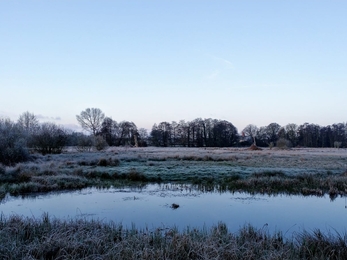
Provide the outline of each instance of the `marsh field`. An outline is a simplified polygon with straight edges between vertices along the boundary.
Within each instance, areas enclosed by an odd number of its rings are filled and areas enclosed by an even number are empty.
[[[61,154],[45,156],[34,154],[31,161],[13,166],[0,168],[0,258],[5,259],[206,259],[345,259],[347,254],[347,239],[344,222],[343,204],[347,191],[347,149],[294,148],[286,150],[274,149],[251,150],[247,148],[155,148],[111,147],[101,152],[78,152],[71,147]],[[267,219],[260,213],[254,214],[254,208],[263,209],[263,201],[274,206],[271,214],[283,219],[292,217],[295,212],[311,211],[308,221],[312,223],[308,230],[303,227],[288,235],[287,227],[281,231],[282,226],[273,229],[272,219]],[[111,207],[139,217],[130,223],[126,222],[127,215],[122,216],[123,222],[107,217],[89,214],[88,210],[95,202],[92,196],[100,196],[99,204],[113,198]],[[228,221],[233,215],[243,219],[242,208],[234,208],[232,214],[216,206],[218,201],[227,200],[227,205],[238,203],[243,207],[250,204],[253,208],[244,213],[262,221],[239,222],[234,228]],[[57,209],[61,200],[61,208],[73,207],[78,196],[86,198],[85,209],[78,205],[78,214],[64,213],[44,208],[42,201]],[[339,214],[342,219],[337,227],[329,224],[325,229],[320,226],[315,227],[315,219],[323,215],[323,223],[327,219],[335,223],[334,214]],[[197,224],[199,216],[194,216],[194,212],[200,216],[209,215],[213,210],[215,214],[209,225]],[[184,215],[192,215],[197,221],[184,222]],[[141,225],[139,219],[152,219],[151,223]],[[30,214],[23,213],[18,205],[25,205]],[[293,204],[281,213],[281,204]],[[339,211],[331,203],[338,203]],[[35,213],[35,206],[42,210]],[[314,214],[314,208],[322,208]],[[172,219],[166,223],[162,219]],[[162,218],[155,219],[162,214]]]
[[[152,183],[171,183],[192,184],[201,189],[209,189],[216,188],[221,190],[244,191],[255,193],[274,194],[278,193],[312,195],[321,195],[328,194],[333,198],[338,195],[343,195],[347,193],[347,149],[339,149],[299,148],[286,150],[266,149],[253,151],[245,148],[119,148],[110,148],[101,152],[76,152],[72,147],[61,154],[45,156],[34,154],[32,161],[25,163],[19,163],[12,167],[0,167],[0,196],[4,197],[7,192],[13,195],[56,190],[77,189],[93,186],[98,187],[108,187],[112,185],[126,185]]]

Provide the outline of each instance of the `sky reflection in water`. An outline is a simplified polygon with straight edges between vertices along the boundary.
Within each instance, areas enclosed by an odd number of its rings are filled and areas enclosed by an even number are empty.
[[[181,229],[188,227],[209,227],[221,221],[225,223],[231,231],[236,231],[245,224],[249,223],[258,228],[266,227],[270,232],[281,231],[287,235],[304,229],[310,231],[318,228],[324,231],[336,231],[343,233],[346,229],[347,212],[345,198],[337,198],[332,202],[328,196],[320,197],[287,196],[283,195],[274,196],[260,195],[252,195],[245,193],[219,193],[215,192],[205,193],[188,189],[182,189],[174,185],[149,185],[143,189],[101,189],[90,188],[79,191],[41,195],[22,198],[16,197],[8,197],[0,203],[0,212],[6,216],[13,214],[28,216],[40,217],[46,211],[51,216],[63,219],[81,217],[89,219],[99,219],[107,222],[112,220],[117,223],[122,222],[124,226],[130,227],[134,223],[136,227],[144,228],[145,227],[152,228],[165,226],[170,227],[175,226]],[[180,205],[178,209],[171,209],[172,202]]]

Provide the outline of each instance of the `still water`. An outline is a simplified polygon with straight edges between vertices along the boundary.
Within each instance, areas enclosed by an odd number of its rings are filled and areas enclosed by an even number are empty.
[[[46,194],[22,197],[14,197],[8,196],[0,202],[0,212],[6,216],[14,214],[40,218],[43,213],[48,212],[50,216],[62,219],[81,218],[115,222],[127,227],[134,225],[139,228],[176,227],[181,230],[188,226],[200,228],[213,226],[221,221],[225,223],[231,231],[236,231],[247,223],[258,228],[265,228],[271,232],[280,231],[286,236],[304,230],[311,231],[317,228],[326,231],[345,233],[347,225],[347,218],[346,199],[339,197],[332,202],[328,196],[322,197],[308,196],[310,197],[279,195],[275,196],[261,195],[252,195],[247,193],[213,192],[202,192],[182,186],[154,184],[143,188],[103,189],[89,188],[78,191]],[[176,210],[171,207],[173,203],[180,205]]]

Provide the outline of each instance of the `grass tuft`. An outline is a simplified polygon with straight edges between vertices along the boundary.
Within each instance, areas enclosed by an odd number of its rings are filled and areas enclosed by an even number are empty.
[[[132,169],[127,173],[127,177],[125,177],[129,180],[134,181],[141,181],[145,182],[148,181],[148,178],[143,174],[139,172],[134,168]]]
[[[203,190],[236,191],[243,191],[252,193],[273,194],[283,193],[290,194],[316,195],[321,196],[328,194],[332,200],[338,196],[347,195],[347,176],[343,158],[338,154],[334,155],[335,151],[327,150],[327,153],[306,154],[306,150],[272,151],[268,150],[264,153],[256,153],[243,149],[208,149],[182,148],[162,149],[158,148],[128,149],[117,148],[117,151],[94,152],[83,153],[67,152],[62,154],[45,156],[39,155],[33,156],[36,160],[7,167],[0,166],[0,185],[4,185],[7,193],[19,194],[23,189],[27,192],[46,191],[85,186],[122,185],[131,182],[150,182],[181,183],[197,185]],[[67,175],[73,177],[68,179]]]
[[[253,177],[259,178],[262,177],[278,177],[282,178],[287,176],[281,171],[265,171],[263,172],[259,172],[258,174],[258,172],[251,175]]]
[[[204,228],[200,229],[188,227],[184,231],[179,231],[175,228],[168,228],[138,229],[134,226],[125,229],[122,224],[106,223],[96,220],[89,221],[82,219],[59,220],[51,217],[46,213],[40,218],[26,218],[15,215],[7,217],[0,215],[0,253],[1,259],[25,259],[154,259],[347,259],[347,242],[346,235],[335,234],[329,233],[325,234],[318,230],[293,234],[292,239],[285,239],[279,231],[270,235],[266,228],[258,229],[249,225],[242,227],[239,231],[234,233],[230,232],[224,223],[219,223],[209,229]]]

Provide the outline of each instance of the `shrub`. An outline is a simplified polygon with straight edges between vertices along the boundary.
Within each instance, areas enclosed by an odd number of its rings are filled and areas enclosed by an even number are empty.
[[[108,160],[104,158],[102,158],[98,161],[97,166],[119,166],[120,162],[119,159],[115,158],[116,159],[109,158]]]
[[[227,182],[232,182],[237,181],[241,179],[242,179],[240,175],[236,174],[234,174],[232,175],[227,178],[226,179]]]
[[[96,136],[94,139],[94,144],[95,148],[99,151],[104,150],[108,145],[105,139],[101,136]]]
[[[112,166],[119,166],[120,164],[120,160],[116,158],[114,160],[113,158]]]
[[[29,182],[31,180],[32,174],[28,172],[20,172],[18,175],[18,182]]]
[[[109,158],[108,160],[104,158],[101,158],[98,163],[97,165],[100,166],[119,166],[120,162],[120,160],[116,158],[115,159]]]
[[[77,137],[77,144],[76,149],[80,152],[87,152],[91,151],[91,150],[93,146],[94,141],[92,136],[87,136],[83,134],[82,134]]]
[[[187,161],[197,160],[197,157],[195,156],[190,155],[186,155],[182,157],[182,160],[189,160]]]
[[[335,141],[334,144],[334,148],[340,148],[342,144],[342,142]]]
[[[7,165],[12,165],[18,162],[26,161],[30,158],[25,139],[24,140],[23,134],[20,128],[15,124],[8,119],[2,120],[0,118],[0,163]]]
[[[62,128],[53,123],[45,123],[40,126],[40,127],[37,132],[33,135],[33,146],[36,148],[34,149],[44,155],[47,154],[57,154],[61,153],[66,144],[67,140],[67,135],[66,131]]]
[[[100,166],[108,166],[108,162],[107,159],[101,158],[103,159],[100,159],[97,165]]]
[[[140,173],[135,169],[131,169],[128,173],[127,175],[127,179],[128,179],[132,181],[147,181],[147,178],[144,174]]]
[[[283,149],[287,149],[292,147],[292,145],[291,141],[288,140],[284,138],[281,138],[277,141],[276,146],[278,148]]]
[[[111,179],[114,177],[112,176],[108,173],[104,172],[100,174],[102,175],[100,177],[104,179]]]

